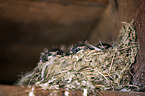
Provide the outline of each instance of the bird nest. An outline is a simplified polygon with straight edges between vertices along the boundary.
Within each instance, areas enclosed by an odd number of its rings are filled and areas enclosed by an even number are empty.
[[[131,69],[130,69],[132,65],[135,61],[135,58],[137,54],[138,44],[136,41],[136,33],[133,25],[133,21],[130,23],[123,22],[124,25],[122,29],[120,30],[118,39],[117,40],[118,43],[116,44],[112,47],[106,50],[101,51],[93,50],[86,49],[85,51],[80,51],[77,53],[73,55],[66,56],[60,57],[62,56],[57,56],[52,58],[48,61],[44,63],[40,62],[38,64],[34,69],[32,72],[28,73],[22,77],[18,83],[18,85],[30,85],[41,86],[42,89],[57,89],[61,88],[72,89],[85,89],[93,91],[94,89],[103,90],[121,90],[125,88],[128,90],[136,89],[138,87],[130,83],[131,79]]]

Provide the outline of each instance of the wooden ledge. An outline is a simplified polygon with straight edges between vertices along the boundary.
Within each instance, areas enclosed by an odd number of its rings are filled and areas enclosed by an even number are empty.
[[[28,96],[31,91],[32,91],[32,87],[26,87],[14,86],[4,85],[0,85],[0,96]],[[99,94],[103,96],[145,96],[145,92],[127,92],[113,91],[100,91]],[[35,88],[34,91],[35,96],[49,96],[51,92],[47,90],[40,90],[40,88]],[[75,94],[75,96],[79,96],[83,94],[82,93],[81,91],[76,91]],[[56,95],[58,96],[62,96],[63,94],[64,93],[60,92]]]

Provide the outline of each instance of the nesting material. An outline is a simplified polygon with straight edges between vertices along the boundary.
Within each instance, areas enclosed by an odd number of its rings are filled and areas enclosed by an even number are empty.
[[[19,82],[18,85],[32,85],[41,86],[42,89],[54,89],[65,88],[69,90],[74,89],[79,89],[84,90],[84,89],[92,91],[95,89],[102,90],[121,90],[125,88],[128,90],[128,89],[132,90],[133,88],[131,87],[137,88],[137,86],[133,85],[130,84],[131,77],[130,68],[135,61],[135,58],[137,54],[137,49],[138,44],[136,42],[136,33],[134,29],[133,23],[134,22],[128,23],[124,22],[124,27],[120,30],[118,39],[117,41],[118,43],[113,46],[114,47],[103,51],[91,50],[89,50],[81,51],[76,54],[68,56],[60,57],[62,56],[52,57],[48,62],[44,63],[39,63],[33,71],[23,76]]]

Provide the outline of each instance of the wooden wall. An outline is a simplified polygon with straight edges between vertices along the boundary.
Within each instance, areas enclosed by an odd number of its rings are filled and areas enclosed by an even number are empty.
[[[0,38],[1,42],[0,53],[0,66],[1,64],[0,71],[0,83],[7,84],[11,84],[15,82],[20,74],[23,73],[31,71],[37,64],[39,61],[40,52],[45,48],[51,49],[54,45],[58,47],[63,44],[67,46],[71,44],[78,43],[78,41],[85,41],[90,35],[95,26],[97,26],[98,22],[100,22],[104,10],[108,4],[108,0],[86,0],[82,2],[82,0],[0,0]],[[98,43],[98,38],[97,41]]]
[[[0,65],[2,66],[0,70],[0,80],[3,81],[8,81],[8,80],[12,81],[16,80],[17,76],[16,75],[23,71],[26,72],[26,70],[32,70],[36,65],[38,61],[39,57],[40,51],[42,51],[44,47],[52,48],[52,45],[69,44],[75,43],[79,41],[83,41],[87,39],[92,43],[98,42],[98,38],[105,42],[115,40],[122,25],[121,24],[122,21],[130,22],[133,18],[135,20],[135,24],[137,35],[137,40],[140,44],[139,52],[136,58],[136,61],[133,68],[134,74],[135,72],[132,82],[135,84],[142,86],[142,90],[144,90],[145,84],[145,37],[145,0],[109,0],[109,5],[107,0],[102,2],[99,0],[93,0],[89,2],[85,1],[86,2],[79,1],[71,2],[65,3],[58,0],[49,2],[44,0],[42,3],[40,0],[26,0],[28,1],[16,0],[13,1],[9,0],[0,0],[0,27],[1,51],[1,57],[0,55],[1,60]],[[103,35],[107,33],[109,35]]]

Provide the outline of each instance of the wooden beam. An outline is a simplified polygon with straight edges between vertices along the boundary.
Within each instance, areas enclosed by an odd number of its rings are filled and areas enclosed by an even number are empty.
[[[17,0],[10,1],[12,0],[1,0],[1,4],[3,2],[32,2],[30,3],[37,2],[43,2],[52,3],[61,4],[66,6],[67,5],[72,5],[87,6],[96,7],[100,6],[104,7],[105,6],[109,3],[109,0],[27,0],[23,1]]]
[[[35,96],[51,96],[53,95],[49,95],[53,93],[53,91],[51,90],[43,90],[37,87],[29,86],[29,87],[12,86],[2,85],[0,85],[0,96],[29,96],[30,92],[32,92],[32,87],[34,88],[33,94],[34,92]],[[127,92],[111,91],[101,91],[96,94],[99,94],[99,96],[145,96],[145,92]],[[74,95],[77,96],[82,96],[82,92],[81,90],[77,90],[73,91],[73,90],[69,90],[70,94],[73,92]],[[66,91],[62,89],[61,88],[57,94],[56,92],[57,96],[63,96],[63,91]],[[69,95],[71,96],[73,95],[71,95]]]

